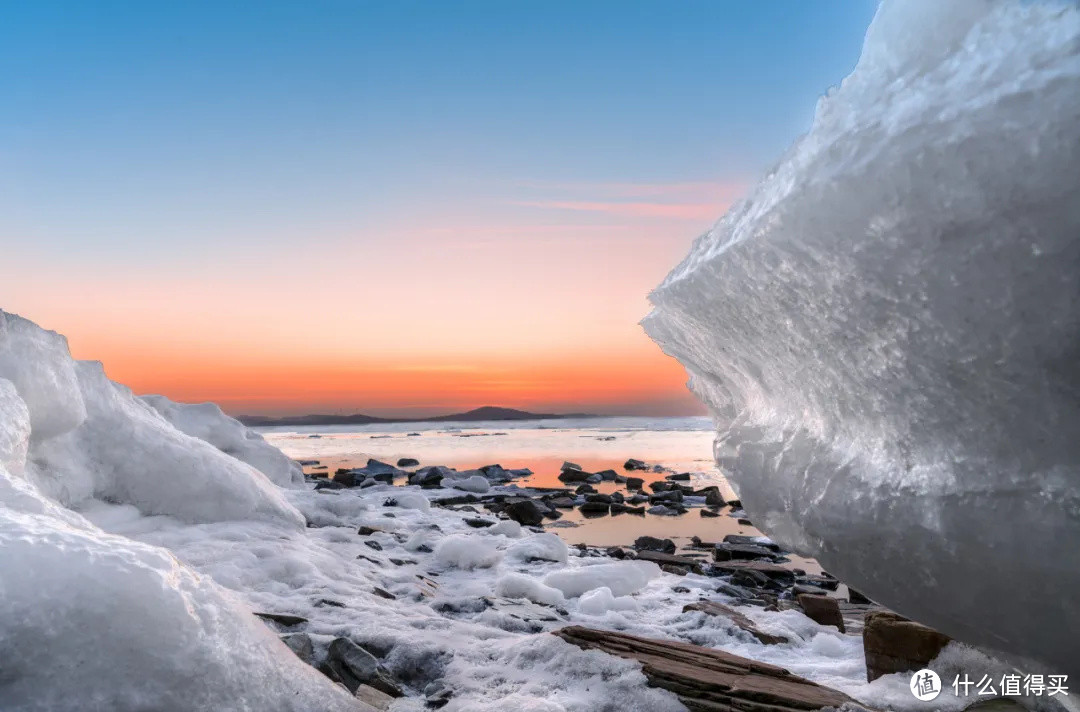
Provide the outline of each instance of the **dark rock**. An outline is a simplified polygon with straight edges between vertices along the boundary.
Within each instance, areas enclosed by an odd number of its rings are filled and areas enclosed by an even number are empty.
[[[660,564],[661,571],[679,576],[685,576],[690,572],[690,568],[668,563]]]
[[[563,509],[572,509],[574,506],[574,500],[566,495],[562,497],[556,497],[548,500],[548,504],[552,507]]]
[[[561,467],[560,466],[560,471],[580,471],[583,469],[579,464],[567,461],[564,461]]]
[[[336,638],[329,646],[325,664],[342,683],[353,693],[362,685],[368,685],[393,697],[402,697],[403,693],[390,674],[373,655],[346,638]]]
[[[613,515],[627,513],[625,514],[644,515],[645,513],[645,507],[636,507],[627,505],[622,503],[615,502],[610,505],[610,510]]]
[[[642,671],[651,686],[660,687],[675,693],[687,708],[696,712],[789,712],[855,705],[854,701],[841,692],[819,685],[794,675],[784,669],[717,650],[679,642],[655,640],[608,631],[595,630],[577,626],[569,626],[553,632],[564,640],[587,650],[594,649],[642,663]]]
[[[317,601],[315,605],[318,607],[323,607],[346,608],[346,605],[343,603],[335,600],[323,598]]]
[[[711,518],[716,518],[720,516],[718,513],[708,509],[700,509],[700,517]]]
[[[869,598],[849,586],[848,588],[849,596],[848,598],[849,602],[853,604],[868,605],[874,603]]]
[[[714,561],[770,559],[771,560],[773,553],[770,549],[753,544],[736,544],[724,542],[716,545],[712,552]],[[790,573],[794,578],[794,572]]]
[[[667,475],[666,479],[670,481],[690,481],[691,477],[690,473],[677,473],[675,474]]]
[[[395,565],[400,566],[416,564],[418,562],[410,559],[390,558],[389,561]]]
[[[383,589],[378,587],[374,587],[372,591],[374,594],[385,599],[392,600],[396,600],[397,597],[393,594]]]
[[[684,496],[682,492],[678,490],[672,490],[674,491],[657,492],[649,496],[649,502],[653,504],[682,503],[684,499]]]
[[[570,483],[577,482],[585,482],[594,477],[593,473],[586,472],[579,470],[564,470],[559,473],[558,479],[564,482]]]
[[[377,551],[382,551],[383,549],[382,545],[377,541],[369,539],[363,542],[364,544]]]
[[[736,627],[750,634],[760,642],[767,645],[788,643],[789,639],[785,637],[766,633],[760,630],[749,618],[735,610],[719,602],[707,601],[700,602],[684,606],[683,611],[700,611],[710,615],[728,619]]]
[[[626,488],[629,490],[641,490],[644,486],[644,480],[640,478],[634,477],[627,477],[626,480]]]
[[[625,500],[627,503],[635,505],[645,503],[649,501],[649,496],[639,493],[638,493]]]
[[[313,642],[307,633],[300,632],[282,635],[280,638],[299,658],[309,665],[315,666],[315,652]]]
[[[705,504],[709,506],[721,506],[725,504],[722,494],[721,494],[718,489],[709,492],[705,495],[706,497]]]
[[[467,494],[465,495],[461,495],[439,499],[434,501],[434,504],[441,506],[454,506],[479,503],[483,500],[477,496],[472,494]]]
[[[639,536],[634,543],[634,548],[639,551],[647,550],[650,551],[657,551],[673,555],[677,548],[674,542],[670,539],[660,539],[656,537],[648,536]]]
[[[656,493],[670,491],[676,486],[671,483],[663,480],[659,480],[649,483],[649,489]]]
[[[417,466],[420,464],[418,460],[413,458],[401,458],[396,462],[398,468]]]
[[[361,536],[369,536],[381,530],[375,529],[371,527],[367,526],[360,526],[357,533]]]
[[[495,522],[490,520],[479,518],[467,518],[463,520],[465,524],[473,528],[485,528],[493,526]]]
[[[595,493],[597,490],[589,484],[583,484],[576,488],[575,493],[578,494]]]
[[[600,476],[602,480],[607,481],[615,481],[618,476],[614,470],[608,469],[597,472],[596,474]]]
[[[728,534],[723,539],[724,543],[736,545],[744,545],[764,547],[776,553],[781,551],[780,547],[776,544],[771,542],[761,543],[760,538],[745,535],[733,534]]]
[[[337,490],[346,488],[345,484],[336,480],[323,480],[316,483],[314,490]]]
[[[737,572],[752,571],[761,574],[774,581],[787,586],[795,585],[795,576],[793,572],[776,564],[760,561],[738,561],[717,562],[714,567],[722,572],[732,574]]]
[[[447,705],[453,696],[453,691],[441,681],[436,681],[426,686],[424,690],[425,704],[429,709],[439,709]]]
[[[642,461],[631,458],[624,463],[623,468],[630,471],[639,470],[648,470],[648,465]]]
[[[662,566],[667,565],[671,565],[684,568],[695,572],[696,573],[701,573],[701,564],[698,560],[688,557],[676,555],[659,551],[647,550],[641,550],[637,552],[638,560],[651,561]]]
[[[621,547],[615,546],[614,547],[610,547],[605,551],[606,555],[612,558],[621,559],[626,558],[626,552]]]
[[[821,576],[803,575],[799,575],[798,570],[794,570],[797,576],[797,584],[814,587],[831,591],[837,591],[840,582],[835,579]]]
[[[742,500],[737,499],[726,502],[728,505],[737,510],[743,508],[741,501]]]
[[[542,525],[545,509],[532,500],[519,500],[508,505],[504,511],[509,518],[523,525],[530,526],[537,526]]]
[[[585,501],[590,503],[599,502],[607,504],[610,504],[613,500],[611,495],[595,493],[585,494]]]
[[[599,501],[587,501],[581,505],[579,509],[583,514],[598,515],[608,514],[610,510],[610,506],[608,503]]]
[[[452,471],[448,468],[440,466],[429,466],[417,470],[409,476],[408,480],[409,484],[416,485],[426,488],[433,488],[441,485],[441,483]]]
[[[289,627],[308,622],[308,619],[297,615],[262,612],[254,612],[254,615],[266,620],[269,620],[284,626]]]
[[[747,526],[753,526],[753,522],[750,520],[743,518],[738,518],[736,522],[740,525]]]
[[[872,681],[886,674],[915,671],[926,667],[950,641],[949,637],[921,624],[906,619],[889,611],[871,611],[866,614],[863,632],[863,639],[868,681]]]
[[[842,633],[846,632],[843,618],[836,599],[824,595],[798,594],[796,600],[807,616],[821,625],[834,626]]]

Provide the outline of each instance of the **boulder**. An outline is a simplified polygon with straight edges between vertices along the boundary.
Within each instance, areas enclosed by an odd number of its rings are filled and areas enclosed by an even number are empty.
[[[610,510],[610,503],[599,501],[587,501],[580,506],[579,510],[584,514],[597,516],[600,515],[608,514]]]
[[[723,542],[728,544],[760,546],[768,549],[775,553],[782,551],[778,545],[761,537],[754,537],[745,535],[733,534],[728,534],[723,538]]]
[[[721,515],[714,511],[707,509],[700,509],[700,516],[704,518],[717,518]]]
[[[581,471],[582,469],[581,465],[568,461],[564,461],[560,469],[562,471]]]
[[[626,480],[626,486],[627,490],[641,490],[644,486],[644,481],[642,478],[632,477],[628,477]]]
[[[906,619],[890,611],[872,611],[867,613],[864,621],[863,638],[868,682],[887,674],[916,671],[926,667],[950,641],[949,637],[921,624]]]
[[[615,481],[618,477],[617,473],[614,470],[608,469],[597,472],[596,474],[600,476],[602,480],[607,481]]]
[[[656,537],[648,536],[639,536],[634,543],[634,548],[639,551],[647,550],[652,551],[657,551],[669,554],[674,554],[677,548],[674,542],[670,539],[660,539]]]
[[[298,633],[292,633],[280,636],[280,639],[302,660],[309,665],[315,666],[315,653],[313,641],[307,633],[300,632]]]
[[[674,474],[667,475],[665,479],[672,481],[690,481],[691,477],[690,473],[676,473]]]
[[[555,497],[548,500],[549,506],[561,509],[572,509],[574,506],[574,499],[568,496],[563,496],[561,497]]]
[[[706,499],[705,504],[709,506],[721,506],[725,504],[722,494],[718,490],[711,490],[705,494]]]
[[[570,483],[575,482],[585,482],[590,481],[591,478],[595,478],[593,473],[585,472],[579,469],[574,470],[562,470],[558,477],[559,480]]]
[[[822,625],[837,627],[841,633],[846,632],[843,618],[836,599],[823,595],[799,593],[796,599],[803,611],[809,618]]]
[[[554,632],[560,638],[586,650],[597,650],[639,662],[650,685],[668,690],[676,694],[683,705],[696,712],[793,712],[797,710],[818,710],[856,704],[854,700],[840,692],[797,676],[780,667],[758,662],[722,651],[679,642],[651,639],[614,632],[591,629],[578,626],[568,626]]]
[[[356,690],[354,694],[355,698],[381,712],[388,710],[394,698],[386,693],[366,684],[361,684]]]
[[[545,508],[541,507],[538,503],[532,500],[518,500],[507,505],[504,510],[505,514],[511,519],[523,525],[530,526],[540,526],[543,522]]]
[[[411,467],[419,465],[419,460],[412,458],[400,458],[397,462],[397,467],[401,468],[404,467]]]
[[[392,697],[402,697],[403,693],[390,674],[373,655],[348,639],[339,637],[333,640],[329,646],[323,669],[331,678],[341,682],[354,694],[361,685],[368,685]]]
[[[648,470],[648,465],[643,461],[631,458],[626,461],[623,466],[625,470],[633,471],[636,470]]]

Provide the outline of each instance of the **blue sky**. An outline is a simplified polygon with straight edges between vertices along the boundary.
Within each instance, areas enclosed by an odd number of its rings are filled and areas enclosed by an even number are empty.
[[[284,284],[348,279],[341,265],[389,280],[459,276],[457,292],[497,271],[523,268],[516,249],[531,263],[557,270],[568,241],[591,244],[568,273],[620,290],[609,255],[623,249],[638,250],[651,269],[629,266],[634,316],[644,309],[644,296],[700,232],[809,125],[817,97],[852,69],[876,4],[868,0],[797,2],[93,2],[39,0],[0,8],[0,243],[13,278],[0,282],[0,304],[69,331],[86,332],[87,313],[65,311],[56,283],[101,301],[103,328],[153,330],[153,319],[125,312],[134,292],[153,296],[152,283],[124,290],[125,281],[152,274],[180,301],[199,290],[220,293],[213,309],[235,329],[251,318],[222,284],[271,305]],[[298,315],[332,308],[332,303],[309,289],[290,296]],[[483,294],[465,294],[449,305],[460,313],[482,312]],[[544,291],[544,273],[522,274],[540,302],[559,298]],[[171,318],[194,321],[208,306],[194,302],[189,313],[169,303]],[[426,329],[419,308],[403,314],[403,328]],[[441,251],[448,254],[414,270],[410,258]],[[374,330],[373,324],[345,321],[350,328]],[[598,318],[617,318],[598,306]]]

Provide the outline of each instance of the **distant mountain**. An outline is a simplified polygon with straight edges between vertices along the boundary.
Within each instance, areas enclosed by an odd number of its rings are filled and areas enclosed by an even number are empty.
[[[317,414],[277,417],[254,415],[240,415],[236,418],[247,426],[294,426],[317,425],[357,425],[378,423],[427,422],[441,422],[462,421],[466,422],[493,421],[536,420],[600,417],[592,414],[581,413],[563,414],[539,414],[515,409],[492,406],[483,406],[466,412],[423,418],[382,418],[360,414],[343,415]]]

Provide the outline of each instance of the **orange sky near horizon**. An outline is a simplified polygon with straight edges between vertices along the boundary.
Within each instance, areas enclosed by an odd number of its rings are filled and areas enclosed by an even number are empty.
[[[650,341],[637,323],[648,311],[647,294],[686,253],[693,238],[709,226],[739,191],[739,185],[638,186],[653,199],[613,203],[595,199],[515,207],[516,216],[478,215],[467,221],[409,219],[373,230],[345,228],[315,236],[301,232],[282,234],[258,247],[239,240],[193,248],[183,255],[146,250],[134,269],[127,258],[87,252],[67,260],[29,249],[19,256],[22,269],[2,286],[0,306],[66,335],[75,357],[102,361],[110,377],[140,393],[161,393],[182,402],[212,400],[233,414],[362,413],[387,416],[432,415],[491,405],[546,412],[663,415],[703,414],[705,410],[687,390],[685,370]],[[631,189],[606,187],[596,192]]]

